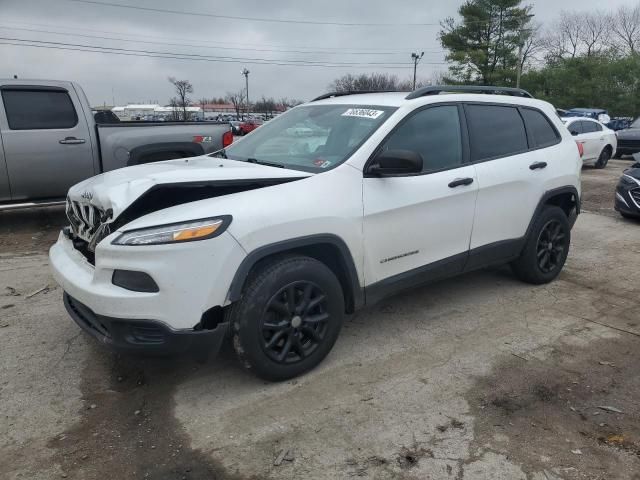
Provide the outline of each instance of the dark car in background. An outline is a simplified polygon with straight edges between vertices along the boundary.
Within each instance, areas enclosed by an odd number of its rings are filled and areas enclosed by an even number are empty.
[[[633,122],[633,118],[618,117],[614,118],[609,122],[605,125],[610,129],[616,131],[624,130],[629,128]]]
[[[624,218],[631,218],[640,219],[640,162],[637,162],[628,169],[624,171],[616,188],[615,201],[615,208]]]
[[[618,139],[618,149],[614,158],[620,158],[624,155],[631,155],[640,152],[640,118],[637,118],[627,129],[616,132]]]

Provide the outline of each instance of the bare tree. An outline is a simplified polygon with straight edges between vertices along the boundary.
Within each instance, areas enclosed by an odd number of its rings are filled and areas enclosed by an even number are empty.
[[[225,98],[227,102],[232,104],[236,113],[237,117],[241,116],[246,104],[246,97],[245,90],[243,89],[237,92],[228,92]]]
[[[171,108],[171,112],[169,115],[169,121],[176,122],[181,121],[181,109],[179,106],[179,101],[176,97],[172,97],[170,100],[169,105]]]
[[[347,74],[337,79],[330,83],[328,88],[332,91],[337,92],[362,91],[386,91],[397,90],[399,82],[397,76],[383,73],[370,73],[357,75]]]
[[[640,48],[640,4],[634,7],[622,6],[613,14],[610,25],[611,31],[611,43],[615,50],[623,55],[634,54],[638,52]]]
[[[578,17],[581,24],[581,32],[580,39],[585,51],[586,56],[591,56],[600,54],[606,47],[608,43],[608,39],[610,28],[610,16],[600,11],[594,12],[586,12]]]
[[[576,14],[566,11],[562,11],[558,20],[551,24],[543,38],[542,43],[546,51],[546,56],[548,60],[556,60],[568,58],[574,58],[578,55],[582,36],[582,23]]]
[[[182,112],[182,116],[181,120],[186,122],[189,118],[187,107],[191,104],[191,100],[188,97],[189,94],[193,93],[193,87],[189,80],[178,80],[173,77],[169,77],[168,80],[170,83],[174,85],[177,97],[174,97],[177,99],[178,105]]]

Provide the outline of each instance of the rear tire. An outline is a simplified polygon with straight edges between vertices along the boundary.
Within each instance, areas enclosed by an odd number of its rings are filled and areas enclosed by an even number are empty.
[[[261,378],[272,381],[281,381],[295,377],[317,366],[331,350],[339,334],[345,313],[344,297],[340,282],[326,265],[312,258],[298,255],[276,257],[264,264],[250,277],[242,297],[227,313],[233,332],[233,345],[242,364]]]
[[[597,169],[602,169],[606,167],[611,157],[612,150],[610,146],[606,146],[602,151],[595,165],[596,170]]]
[[[535,220],[520,257],[511,264],[514,273],[522,281],[533,284],[542,284],[551,282],[558,276],[564,265],[569,251],[571,230],[565,212],[557,206],[546,206]]]

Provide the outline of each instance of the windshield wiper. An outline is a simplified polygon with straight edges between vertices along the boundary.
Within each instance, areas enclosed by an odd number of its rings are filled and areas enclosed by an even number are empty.
[[[222,149],[212,153],[210,156],[216,158],[222,158],[226,159],[229,157],[227,157],[225,149],[224,148]]]
[[[259,160],[255,158],[247,158],[246,162],[256,164],[280,168],[286,168],[285,165],[277,163],[264,161],[263,160]]]

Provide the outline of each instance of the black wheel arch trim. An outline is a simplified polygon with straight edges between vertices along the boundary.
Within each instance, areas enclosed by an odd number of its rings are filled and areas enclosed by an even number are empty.
[[[533,227],[535,220],[546,205],[549,204],[549,200],[557,196],[568,193],[572,195],[575,203],[575,216],[569,218],[571,228],[581,210],[581,202],[579,194],[575,186],[563,186],[546,191],[540,200],[531,218],[524,238],[528,238],[529,235]]]
[[[345,298],[351,293],[353,302],[353,309],[356,310],[364,306],[364,290],[359,281],[357,271],[353,257],[346,243],[339,236],[332,234],[314,234],[273,243],[257,248],[248,254],[237,269],[230,286],[227,297],[229,302],[235,302],[241,298],[243,289],[251,269],[261,260],[273,255],[299,250],[304,248],[329,244],[337,249],[340,253],[339,261],[344,270],[350,292],[345,292]]]
[[[185,152],[196,156],[203,155],[205,152],[202,145],[192,142],[163,142],[161,143],[154,143],[133,148],[130,152],[129,160],[127,162],[127,166],[138,165],[141,159],[152,154],[170,152]]]

